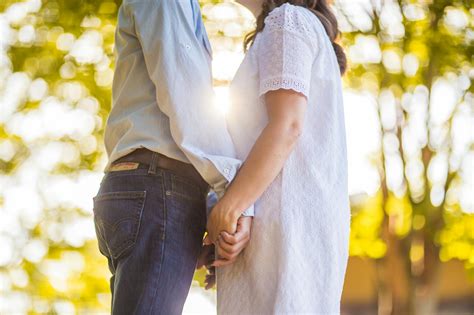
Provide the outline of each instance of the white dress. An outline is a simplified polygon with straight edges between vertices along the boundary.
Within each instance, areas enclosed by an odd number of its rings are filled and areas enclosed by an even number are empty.
[[[244,161],[268,121],[263,95],[270,90],[292,89],[305,95],[309,101],[302,135],[279,175],[256,203],[250,243],[233,265],[217,268],[217,312],[221,314],[340,314],[340,302],[347,262],[350,224],[350,214],[347,183],[347,164],[343,105],[339,67],[332,45],[319,19],[307,9],[285,4],[271,11],[265,22],[265,28],[257,37],[242,63],[231,85],[232,105],[228,113],[228,127],[240,159]]]

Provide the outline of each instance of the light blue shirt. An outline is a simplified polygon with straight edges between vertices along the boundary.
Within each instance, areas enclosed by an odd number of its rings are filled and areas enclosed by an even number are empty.
[[[119,10],[118,23],[115,40],[116,54],[116,65],[112,95],[113,105],[106,124],[104,140],[109,159],[106,169],[114,161],[140,147],[144,147],[177,160],[192,164],[216,193],[219,199],[223,196],[226,188],[233,179],[242,163],[236,156],[234,145],[227,129],[225,118],[213,103],[213,97],[211,65],[211,48],[203,23],[197,0],[124,0]],[[243,215],[253,215],[253,205],[249,205]]]

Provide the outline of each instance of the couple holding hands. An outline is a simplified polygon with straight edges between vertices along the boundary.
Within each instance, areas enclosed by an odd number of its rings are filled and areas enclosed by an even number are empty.
[[[104,140],[109,159],[98,193],[94,198],[94,219],[100,251],[107,258],[111,274],[112,314],[181,314],[196,266],[209,268],[207,286],[211,287],[217,279],[217,314],[338,314],[348,256],[350,213],[347,183],[347,159],[341,79],[346,67],[345,53],[335,40],[338,35],[337,21],[326,0],[240,0],[256,17],[256,29],[245,38],[246,55],[230,86],[231,107],[225,117],[219,114],[212,103],[211,49],[197,0],[125,0],[120,8],[116,37],[116,68],[113,86],[113,106],[107,121]]]

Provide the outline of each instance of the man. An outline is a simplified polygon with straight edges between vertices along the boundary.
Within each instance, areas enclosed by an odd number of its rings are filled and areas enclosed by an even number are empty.
[[[105,132],[105,144],[109,159],[99,192],[94,198],[94,217],[100,251],[107,257],[111,272],[112,314],[180,314],[190,287],[199,254],[202,256],[199,265],[208,263],[209,246],[204,252],[202,242],[206,224],[206,196],[211,187],[220,198],[240,167],[241,161],[232,158],[235,154],[232,142],[226,128],[225,121],[212,106],[211,48],[205,31],[197,0],[125,0],[120,8],[116,38],[117,57],[113,88],[113,104]],[[247,243],[253,212],[252,207],[245,211],[232,238],[233,244],[226,244],[223,251],[218,244],[218,265],[232,263],[237,250]]]

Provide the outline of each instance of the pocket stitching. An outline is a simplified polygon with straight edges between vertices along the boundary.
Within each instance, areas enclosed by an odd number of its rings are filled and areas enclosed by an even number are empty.
[[[99,201],[113,199],[133,199],[144,198],[146,194],[146,191],[117,191],[115,192],[111,192],[103,193],[97,196],[93,197],[93,200],[97,202]]]
[[[100,195],[93,197],[94,202],[113,199],[117,200],[124,199],[138,199],[138,205],[136,213],[134,216],[130,216],[129,218],[135,217],[133,230],[135,231],[131,236],[131,237],[119,244],[116,249],[117,253],[113,254],[103,236],[101,234],[100,237],[104,240],[104,244],[107,249],[108,253],[111,258],[116,259],[120,258],[123,254],[126,251],[136,244],[140,228],[141,223],[141,219],[143,212],[144,206],[146,199],[146,191],[122,191],[118,192],[112,192],[104,193]],[[126,219],[123,219],[119,222],[113,225],[107,224],[103,219],[97,218],[101,226],[103,226],[106,224],[111,227],[115,227],[114,232],[118,224]]]
[[[143,191],[143,197],[138,199],[140,203],[139,210],[137,212],[134,225],[135,232],[132,239],[129,239],[123,242],[120,246],[121,248],[123,245],[123,249],[119,251],[116,255],[110,255],[115,259],[116,259],[120,258],[123,254],[125,252],[136,244],[140,228],[141,218],[143,211],[144,206],[146,197],[146,191]],[[124,245],[128,243],[130,244],[126,245]]]

